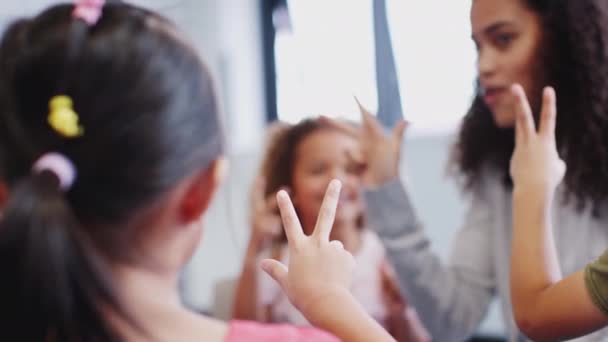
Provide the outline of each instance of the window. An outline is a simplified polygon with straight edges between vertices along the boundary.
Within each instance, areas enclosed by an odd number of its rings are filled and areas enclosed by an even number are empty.
[[[359,114],[352,96],[357,96],[364,105],[374,111],[377,106],[372,0],[288,0],[289,13],[275,11],[275,25],[276,31],[274,50],[276,81],[277,114],[281,120],[296,122],[305,117],[321,114],[358,120]],[[454,128],[466,112],[474,92],[476,51],[471,40],[469,17],[470,1],[420,0],[386,0],[388,21],[394,51],[404,116],[413,123],[418,132],[430,133]]]

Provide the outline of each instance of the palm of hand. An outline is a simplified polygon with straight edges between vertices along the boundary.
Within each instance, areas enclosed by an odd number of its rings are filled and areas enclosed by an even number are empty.
[[[535,190],[541,192],[553,192],[565,175],[566,167],[557,150],[555,140],[555,128],[556,114],[555,95],[553,90],[547,87],[543,94],[543,101],[538,132],[536,130],[529,105],[522,88],[516,85],[512,89],[515,101],[516,121],[516,146],[511,160],[510,171],[515,187]]]

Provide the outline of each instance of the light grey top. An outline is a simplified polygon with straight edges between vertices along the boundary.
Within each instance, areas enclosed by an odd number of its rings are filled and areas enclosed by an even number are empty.
[[[519,332],[512,318],[510,301],[509,278],[511,227],[511,193],[496,175],[488,173],[483,178],[478,187],[468,195],[469,204],[463,225],[455,235],[447,262],[443,262],[432,249],[432,246],[400,180],[394,180],[375,190],[366,190],[365,197],[367,203],[369,224],[377,231],[397,272],[401,288],[408,300],[415,308],[434,340],[444,342],[465,340],[474,333],[483,319],[494,296],[499,297],[509,341],[526,341]],[[594,217],[588,208],[579,212],[573,204],[556,199],[553,212],[555,236],[561,268],[564,276],[582,268],[602,254],[608,246],[608,213],[601,217]],[[575,341],[608,341],[608,329],[604,329]],[[444,227],[448,232],[459,227]]]

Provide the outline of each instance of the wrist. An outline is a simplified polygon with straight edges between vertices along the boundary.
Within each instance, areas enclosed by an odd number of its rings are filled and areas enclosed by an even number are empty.
[[[529,208],[526,210],[540,210],[545,212],[549,211],[553,203],[554,194],[554,190],[546,187],[529,187],[521,188],[515,187],[513,190],[513,205],[514,209],[518,208]]]
[[[382,326],[367,313],[346,288],[342,287],[335,287],[333,290],[329,289],[322,294],[317,296],[300,310],[312,325],[327,331],[345,341],[395,341]]]
[[[344,312],[348,312],[354,305],[359,305],[350,292],[346,288],[341,288],[329,289],[323,293],[322,293],[307,301],[306,305],[302,306],[300,310],[305,317],[315,326],[323,327],[329,322],[334,320],[338,317],[344,316]]]
[[[541,184],[531,185],[526,185],[524,186],[515,184],[513,190],[513,196],[519,199],[523,199],[539,201],[546,201],[551,202],[554,196],[555,188]]]

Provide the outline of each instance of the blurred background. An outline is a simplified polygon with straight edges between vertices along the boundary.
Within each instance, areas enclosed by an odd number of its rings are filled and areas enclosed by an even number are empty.
[[[154,9],[171,18],[189,37],[212,70],[221,99],[229,141],[230,174],[204,221],[206,227],[201,248],[182,277],[183,298],[193,308],[224,318],[229,310],[233,283],[239,272],[249,233],[249,190],[257,169],[266,125],[278,119],[294,123],[308,116],[326,115],[358,120],[359,114],[353,95],[380,117],[382,122],[390,124],[402,116],[412,123],[404,142],[403,177],[436,251],[445,258],[448,254],[451,237],[460,226],[464,207],[456,182],[447,176],[447,160],[457,126],[467,109],[474,90],[476,51],[470,37],[469,11],[470,1],[424,0],[140,0],[131,2]],[[0,2],[0,30],[17,16],[35,13],[56,0],[21,0]],[[479,339],[498,340],[504,335],[501,320],[495,302],[486,319],[479,329]]]

